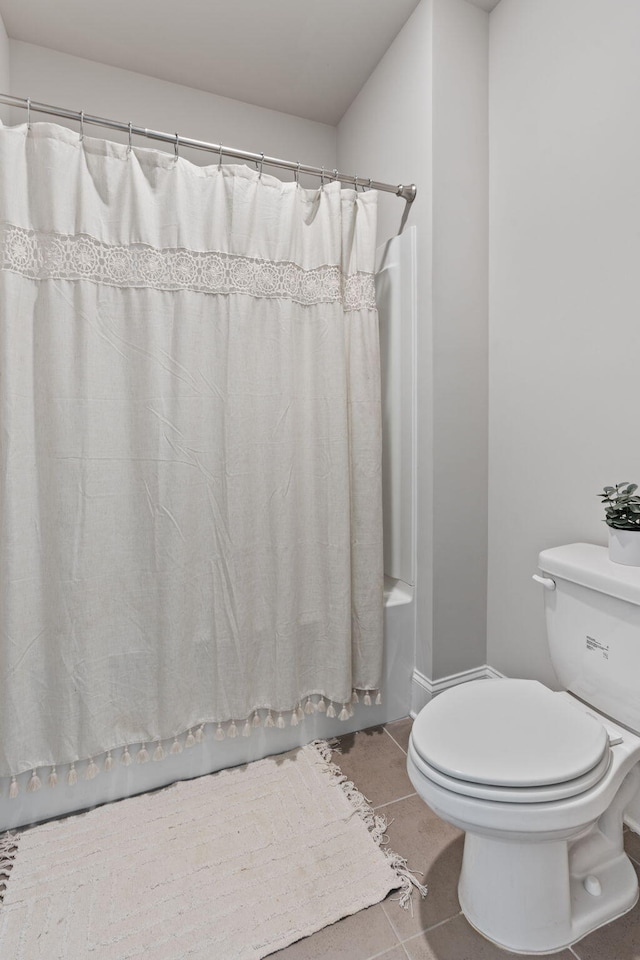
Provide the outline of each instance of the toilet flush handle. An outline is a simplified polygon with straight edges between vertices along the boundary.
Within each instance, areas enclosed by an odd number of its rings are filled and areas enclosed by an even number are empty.
[[[556,590],[556,583],[552,578],[539,576],[540,575],[533,575],[532,579],[543,586],[546,590]]]

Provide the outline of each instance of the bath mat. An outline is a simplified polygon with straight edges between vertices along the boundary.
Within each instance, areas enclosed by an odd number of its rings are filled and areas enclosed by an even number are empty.
[[[403,906],[410,901],[412,884],[424,893],[403,860],[381,847],[386,823],[332,762],[329,744],[317,742],[288,753],[185,782],[0,838],[0,956],[17,960],[139,960],[258,960],[348,915],[382,900],[391,891],[398,888]]]

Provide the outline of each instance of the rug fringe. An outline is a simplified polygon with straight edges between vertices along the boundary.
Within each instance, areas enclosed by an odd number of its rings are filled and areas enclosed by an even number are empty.
[[[404,910],[410,909],[413,917],[413,887],[417,890],[422,898],[426,897],[428,890],[427,886],[419,882],[414,871],[409,870],[407,860],[391,850],[385,848],[388,823],[385,816],[376,813],[368,800],[343,773],[339,766],[332,761],[332,755],[339,743],[337,740],[324,741],[318,740],[311,743],[325,763],[327,772],[332,776],[340,787],[356,813],[361,817],[375,842],[384,854],[399,880],[400,894],[396,899]]]
[[[18,849],[18,834],[10,832],[0,835],[0,904],[3,902],[4,896],[15,860]]]

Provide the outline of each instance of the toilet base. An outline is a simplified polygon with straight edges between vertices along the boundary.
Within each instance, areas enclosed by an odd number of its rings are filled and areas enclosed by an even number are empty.
[[[631,909],[638,899],[638,881],[632,865],[625,853],[603,835],[596,824],[585,836],[573,841],[559,840],[533,843],[489,838],[467,832],[458,893],[463,912],[470,924],[488,939],[505,949],[516,953],[541,954],[559,951]],[[588,865],[584,852],[597,851],[597,862]]]

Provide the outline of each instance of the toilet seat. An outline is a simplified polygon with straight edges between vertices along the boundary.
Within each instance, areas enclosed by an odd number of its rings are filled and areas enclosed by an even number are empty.
[[[590,789],[607,773],[610,761],[607,731],[598,719],[536,681],[500,679],[469,682],[458,686],[437,697],[422,710],[413,726],[411,740],[414,761],[425,776],[449,790],[476,798],[508,802],[537,803],[569,798]]]
[[[494,786],[484,783],[477,783],[447,776],[424,761],[411,743],[409,754],[414,765],[423,776],[439,786],[454,793],[481,800],[506,803],[545,803],[572,798],[589,790],[601,781],[610,768],[611,758],[610,751],[606,751],[599,762],[592,770],[580,777],[564,782],[544,786],[519,788],[515,787]]]

